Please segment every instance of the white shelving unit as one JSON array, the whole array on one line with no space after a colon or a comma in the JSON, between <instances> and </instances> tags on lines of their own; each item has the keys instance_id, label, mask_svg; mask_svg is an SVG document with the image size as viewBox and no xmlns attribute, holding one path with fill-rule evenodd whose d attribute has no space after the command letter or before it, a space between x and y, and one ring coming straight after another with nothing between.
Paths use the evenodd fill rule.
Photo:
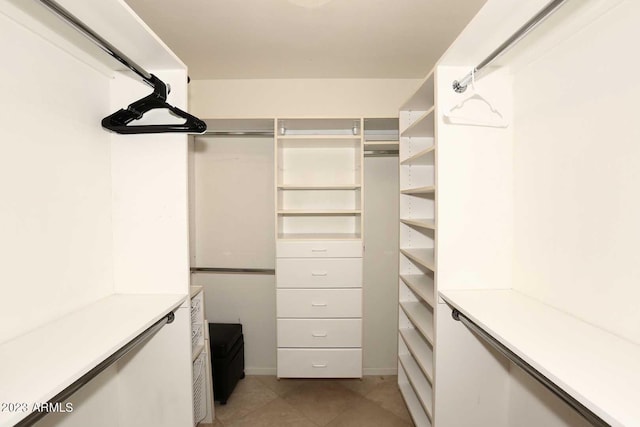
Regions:
<instances>
[{"instance_id":1,"label":"white shelving unit","mask_svg":"<svg viewBox=\"0 0 640 427\"><path fill-rule=\"evenodd\" d=\"M201 286L191 286L190 291L191 324L192 334L193 385L194 405L194 426L201 422L212 422L214 417L213 410L214 410L212 388L212 379L210 365L211 364L208 338L208 324L205 319L204 294L204 288Z\"/></svg>"},{"instance_id":2,"label":"white shelving unit","mask_svg":"<svg viewBox=\"0 0 640 427\"><path fill-rule=\"evenodd\" d=\"M515 290L449 290L439 292L443 299L540 372L612 426L634 426L640 419L640 371L637 364L640 359L640 346L581 320ZM593 344L598 343L608 351L598 351Z\"/></svg>"},{"instance_id":3,"label":"white shelving unit","mask_svg":"<svg viewBox=\"0 0 640 427\"><path fill-rule=\"evenodd\" d=\"M275 132L276 172L276 227L278 347L277 370L278 377L362 377L362 272L363 156L362 119L277 119Z\"/></svg>"},{"instance_id":4,"label":"white shelving unit","mask_svg":"<svg viewBox=\"0 0 640 427\"><path fill-rule=\"evenodd\" d=\"M400 221L399 334L398 342L399 368L398 380L401 391L416 426L431 426L434 418L434 349L435 339L434 312L436 297L436 229L435 206L436 202L434 116L434 79L431 73L423 82L411 98L400 109L400 138L399 151L400 173Z\"/></svg>"},{"instance_id":5,"label":"white shelving unit","mask_svg":"<svg viewBox=\"0 0 640 427\"><path fill-rule=\"evenodd\" d=\"M22 402L28 407L0 413L0 426L12 426L29 416L36 404L43 405L132 342L138 344L71 395L72 412L50 413L37 424L93 427L152 425L162 427L193 425L192 348L189 302L187 179L187 136L183 134L119 135L102 129L101 118L151 93L150 87L38 2L21 3L0 0L0 46L10 59L2 66L3 79L11 78L12 91L5 92L5 100L12 108L4 110L1 133L0 160L2 173L12 177L11 183L3 178L0 251L4 255L0 278L0 300L6 302L0 324L0 399L4 402ZM107 0L90 5L80 0L59 0L60 5L142 67L172 87L167 102L181 109L187 109L187 68L122 0ZM140 342L134 339L172 311L175 319ZM38 138L25 131L35 119L44 130ZM160 125L167 117L144 118Z\"/></svg>"}]
</instances>

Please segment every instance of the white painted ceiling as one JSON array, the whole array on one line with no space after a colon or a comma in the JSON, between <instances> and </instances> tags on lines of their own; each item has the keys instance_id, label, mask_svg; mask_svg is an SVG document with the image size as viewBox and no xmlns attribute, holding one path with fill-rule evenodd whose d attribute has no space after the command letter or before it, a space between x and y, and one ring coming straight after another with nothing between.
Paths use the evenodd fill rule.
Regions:
<instances>
[{"instance_id":1,"label":"white painted ceiling","mask_svg":"<svg viewBox=\"0 0 640 427\"><path fill-rule=\"evenodd\" d=\"M486 0L125 0L188 66L191 79L303 78L423 78Z\"/></svg>"}]
</instances>

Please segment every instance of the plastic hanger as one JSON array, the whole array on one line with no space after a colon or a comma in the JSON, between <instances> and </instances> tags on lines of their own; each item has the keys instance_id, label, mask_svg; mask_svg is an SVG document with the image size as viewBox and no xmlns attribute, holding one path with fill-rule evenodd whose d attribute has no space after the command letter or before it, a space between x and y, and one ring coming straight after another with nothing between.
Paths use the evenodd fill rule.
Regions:
<instances>
[{"instance_id":1,"label":"plastic hanger","mask_svg":"<svg viewBox=\"0 0 640 427\"><path fill-rule=\"evenodd\" d=\"M122 109L106 117L102 121L102 127L120 134L138 134L161 133L196 133L200 134L206 131L207 127L203 121L192 115L178 108L171 105L166 102L168 92L165 83L151 73L150 83L154 88L153 93L129 105L126 110ZM128 125L135 120L141 119L146 112L157 109L167 109L173 114L186 120L181 124L139 125Z\"/></svg>"},{"instance_id":2,"label":"plastic hanger","mask_svg":"<svg viewBox=\"0 0 640 427\"><path fill-rule=\"evenodd\" d=\"M475 79L474 70L471 71L472 77L471 86L474 93L450 109L444 116L446 122L455 125L480 126L488 127L505 128L509 126L508 122L500 112L484 97L475 89ZM484 114L484 117L476 116L464 112L464 108L467 103L474 100L479 101L486 105L489 109L488 114Z\"/></svg>"}]
</instances>

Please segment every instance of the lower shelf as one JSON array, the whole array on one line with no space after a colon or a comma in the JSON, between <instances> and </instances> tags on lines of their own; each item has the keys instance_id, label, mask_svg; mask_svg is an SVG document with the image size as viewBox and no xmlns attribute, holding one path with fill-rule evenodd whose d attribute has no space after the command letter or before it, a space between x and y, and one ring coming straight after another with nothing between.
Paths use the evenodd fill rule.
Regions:
<instances>
[{"instance_id":1,"label":"lower shelf","mask_svg":"<svg viewBox=\"0 0 640 427\"><path fill-rule=\"evenodd\" d=\"M431 419L433 411L433 393L432 388L414 359L410 354L398 355L401 364L408 379L408 381L412 387L418 400L422 406L427 416Z\"/></svg>"},{"instance_id":2,"label":"lower shelf","mask_svg":"<svg viewBox=\"0 0 640 427\"><path fill-rule=\"evenodd\" d=\"M416 427L431 427L432 425L431 420L424 410L423 406L420 403L413 388L409 383L403 368L400 364L398 372L398 383L401 394L406 404L412 419Z\"/></svg>"}]
</instances>

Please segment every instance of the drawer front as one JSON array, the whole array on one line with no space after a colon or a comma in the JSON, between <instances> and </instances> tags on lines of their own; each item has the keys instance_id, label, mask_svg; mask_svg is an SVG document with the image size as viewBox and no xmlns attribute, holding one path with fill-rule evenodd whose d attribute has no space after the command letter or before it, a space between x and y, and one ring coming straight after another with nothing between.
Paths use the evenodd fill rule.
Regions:
<instances>
[{"instance_id":1,"label":"drawer front","mask_svg":"<svg viewBox=\"0 0 640 427\"><path fill-rule=\"evenodd\" d=\"M323 258L319 259L305 258L285 258L281 259L277 259L277 286L280 288L291 288L344 287L355 288L362 287L362 258Z\"/></svg>"},{"instance_id":2,"label":"drawer front","mask_svg":"<svg viewBox=\"0 0 640 427\"><path fill-rule=\"evenodd\" d=\"M358 378L362 376L362 349L278 349L277 368L279 378L333 378L337 377Z\"/></svg>"},{"instance_id":3,"label":"drawer front","mask_svg":"<svg viewBox=\"0 0 640 427\"><path fill-rule=\"evenodd\" d=\"M362 289L277 289L277 318L361 318L362 314Z\"/></svg>"},{"instance_id":4,"label":"drawer front","mask_svg":"<svg viewBox=\"0 0 640 427\"><path fill-rule=\"evenodd\" d=\"M349 347L356 348L362 346L362 319L278 319L277 324L278 335L277 336L278 347L309 347L313 348L330 347Z\"/></svg>"},{"instance_id":5,"label":"drawer front","mask_svg":"<svg viewBox=\"0 0 640 427\"><path fill-rule=\"evenodd\" d=\"M278 240L276 244L277 251L275 255L279 258L357 258L362 257L362 240L346 240L342 241L322 240L312 240L290 241Z\"/></svg>"}]
</instances>

